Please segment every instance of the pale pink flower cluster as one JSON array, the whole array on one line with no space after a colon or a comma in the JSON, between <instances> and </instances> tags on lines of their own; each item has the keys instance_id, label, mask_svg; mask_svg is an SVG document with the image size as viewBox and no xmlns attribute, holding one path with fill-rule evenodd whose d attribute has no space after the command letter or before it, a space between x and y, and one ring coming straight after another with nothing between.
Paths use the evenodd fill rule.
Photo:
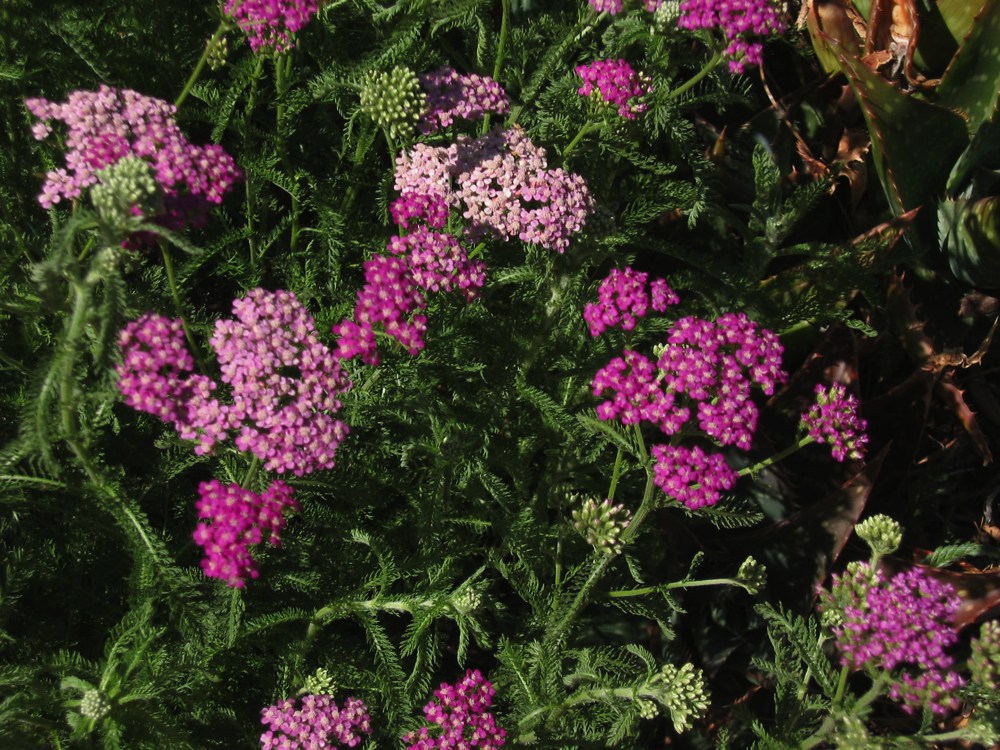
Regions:
<instances>
[{"instance_id":1,"label":"pale pink flower cluster","mask_svg":"<svg viewBox=\"0 0 1000 750\"><path fill-rule=\"evenodd\" d=\"M815 441L831 446L833 458L842 462L845 458L862 459L868 440L866 432L867 422L859 416L860 402L854 394L847 394L844 386L839 383L834 383L828 387L818 383L815 389L816 400L809 410L801 415L801 424Z\"/></svg>"},{"instance_id":2,"label":"pale pink flower cluster","mask_svg":"<svg viewBox=\"0 0 1000 750\"><path fill-rule=\"evenodd\" d=\"M347 698L342 709L331 697L325 695L307 694L301 697L301 707L296 709L296 701L285 700L263 709L261 723L269 728L261 736L261 750L318 750L340 746L352 748L360 744L364 735L370 735L372 731L370 715L364 702L356 698Z\"/></svg>"},{"instance_id":3,"label":"pale pink flower cluster","mask_svg":"<svg viewBox=\"0 0 1000 750\"><path fill-rule=\"evenodd\" d=\"M651 85L641 79L638 73L623 59L596 60L589 64L576 67L575 72L583 80L583 85L577 91L582 96L595 96L608 105L616 106L619 115L626 119L632 119L647 109L647 105L636 101L651 91Z\"/></svg>"},{"instance_id":4,"label":"pale pink flower cluster","mask_svg":"<svg viewBox=\"0 0 1000 750\"><path fill-rule=\"evenodd\" d=\"M606 12L614 16L623 10L623 0L588 0L591 7L597 12ZM664 0L643 0L643 5L647 11L654 12L663 4Z\"/></svg>"},{"instance_id":5,"label":"pale pink flower cluster","mask_svg":"<svg viewBox=\"0 0 1000 750\"><path fill-rule=\"evenodd\" d=\"M654 468L654 482L665 493L692 510L714 505L718 502L721 491L731 489L739 476L727 464L722 454L705 452L698 446L686 447L682 446L654 445L650 450L657 463Z\"/></svg>"},{"instance_id":6,"label":"pale pink flower cluster","mask_svg":"<svg viewBox=\"0 0 1000 750\"><path fill-rule=\"evenodd\" d=\"M211 340L231 401L225 404L212 396L219 385L206 376L191 374L194 362L184 343L181 323L150 314L126 325L119 338L124 362L117 368L119 388L129 405L173 424L183 438L197 441L196 454L207 453L234 432L237 448L253 453L269 471L301 475L334 467L336 450L349 431L345 424L333 416L342 405L336 396L351 387L334 354L316 338L314 320L291 292L256 289L233 303L234 320L218 320Z\"/></svg>"},{"instance_id":7,"label":"pale pink flower cluster","mask_svg":"<svg viewBox=\"0 0 1000 750\"><path fill-rule=\"evenodd\" d=\"M353 321L347 318L334 326L333 331L338 337L337 357L342 360L360 356L365 363L374 366L379 364L375 328L380 325L385 333L403 345L414 356L424 347L427 318L420 311L427 307L426 292L459 291L468 303L474 300L485 282L485 263L469 259L464 249L454 237L416 224L420 219L431 226L443 226L447 216L447 206L437 196L406 193L390 207L390 212L401 228L413 226L409 233L391 238L387 245L390 255L377 254L365 264L365 285L357 294Z\"/></svg>"},{"instance_id":8,"label":"pale pink flower cluster","mask_svg":"<svg viewBox=\"0 0 1000 750\"><path fill-rule=\"evenodd\" d=\"M478 120L488 113L501 114L508 112L509 100L503 88L490 77L475 74L461 75L453 68L443 67L435 71L420 75L419 80L427 96L427 108L418 126L422 133L427 134L451 125L455 119Z\"/></svg>"},{"instance_id":9,"label":"pale pink flower cluster","mask_svg":"<svg viewBox=\"0 0 1000 750\"><path fill-rule=\"evenodd\" d=\"M48 172L39 201L43 207L49 208L63 200L73 200L81 195L83 190L97 182L97 172L127 156L139 157L151 165L156 180L164 189L164 205L170 226L177 229L189 215L196 221L207 204L219 204L241 175L232 158L218 145L197 146L189 142L178 127L174 117L176 109L172 104L128 90L101 86L98 91L77 91L70 94L66 102L56 103L40 98L25 100L26 108L40 120L32 129L35 139L42 140L52 132L51 121L60 121L66 125L66 167Z\"/></svg>"},{"instance_id":10,"label":"pale pink flower cluster","mask_svg":"<svg viewBox=\"0 0 1000 750\"><path fill-rule=\"evenodd\" d=\"M649 280L649 274L627 267L622 270L614 268L600 284L598 303L586 303L584 316L593 337L597 337L609 328L618 327L628 332L634 329L638 318L644 317L650 309L659 312L665 312L668 306L679 304L679 298L663 278Z\"/></svg>"},{"instance_id":11,"label":"pale pink flower cluster","mask_svg":"<svg viewBox=\"0 0 1000 750\"><path fill-rule=\"evenodd\" d=\"M306 25L317 12L320 4L318 0L226 0L224 12L233 19L247 35L250 46L253 51L271 51L280 53L289 50L293 46L291 35Z\"/></svg>"},{"instance_id":12,"label":"pale pink flower cluster","mask_svg":"<svg viewBox=\"0 0 1000 750\"><path fill-rule=\"evenodd\" d=\"M407 750L471 750L476 747L485 750L496 750L505 744L505 731L496 725L494 714L488 711L495 693L492 684L483 677L479 670L469 670L463 679L454 685L443 683L423 710L426 720L431 724L405 737Z\"/></svg>"},{"instance_id":13,"label":"pale pink flower cluster","mask_svg":"<svg viewBox=\"0 0 1000 750\"><path fill-rule=\"evenodd\" d=\"M200 564L206 576L223 580L228 587L243 588L247 579L257 579L259 575L258 564L250 553L249 546L267 541L273 546L280 546L280 535L285 525L285 510L299 510L292 488L280 481L274 481L261 496L233 484L225 485L216 480L199 484L198 517L208 523L199 523L193 534L194 541L204 549L205 555Z\"/></svg>"},{"instance_id":14,"label":"pale pink flower cluster","mask_svg":"<svg viewBox=\"0 0 1000 750\"><path fill-rule=\"evenodd\" d=\"M915 567L888 578L882 571L862 562L842 575L834 575L830 593L823 594L823 609L837 608L842 622L833 628L843 664L853 669L876 667L889 671L900 668L904 670L890 689L890 696L899 701L909 714L927 705L935 714L943 714L957 707L956 690L964 684L963 678L952 670L954 658L945 652L959 640L953 620L963 602L952 586L929 575L924 569Z\"/></svg>"},{"instance_id":15,"label":"pale pink flower cluster","mask_svg":"<svg viewBox=\"0 0 1000 750\"><path fill-rule=\"evenodd\" d=\"M772 0L682 0L680 7L681 14L677 24L682 28L694 30L720 28L728 44L725 53L731 73L743 73L747 66L759 65L762 61L763 46L760 39L769 35L783 33L787 27L779 5Z\"/></svg>"},{"instance_id":16,"label":"pale pink flower cluster","mask_svg":"<svg viewBox=\"0 0 1000 750\"><path fill-rule=\"evenodd\" d=\"M507 239L514 238L562 252L568 247L571 236L580 230L593 210L594 204L583 177L558 168L549 170L544 149L536 147L521 129L516 127L505 131L495 130L480 138L460 137L456 143L444 148L418 144L408 153L404 152L397 159L395 187L404 196L409 193L436 196L452 207L463 210L463 216L471 222L469 234L475 240L490 232Z\"/></svg>"}]
</instances>

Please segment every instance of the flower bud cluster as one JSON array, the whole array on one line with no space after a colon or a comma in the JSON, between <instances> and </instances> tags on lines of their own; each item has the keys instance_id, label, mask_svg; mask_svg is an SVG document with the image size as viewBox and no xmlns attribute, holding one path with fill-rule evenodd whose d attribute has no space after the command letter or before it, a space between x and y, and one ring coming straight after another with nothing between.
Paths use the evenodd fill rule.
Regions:
<instances>
[{"instance_id":1,"label":"flower bud cluster","mask_svg":"<svg viewBox=\"0 0 1000 750\"><path fill-rule=\"evenodd\" d=\"M971 654L968 664L973 682L990 691L1000 690L1000 620L992 620L983 624L978 637L971 641Z\"/></svg>"},{"instance_id":2,"label":"flower bud cluster","mask_svg":"<svg viewBox=\"0 0 1000 750\"><path fill-rule=\"evenodd\" d=\"M126 325L118 338L124 362L117 367L119 389L130 406L172 424L183 438L197 441L196 454L209 453L218 442L234 434L237 448L253 453L269 471L301 475L333 467L336 449L349 432L346 424L332 416L342 405L336 396L351 386L333 353L316 338L314 321L291 292L256 289L233 303L234 320L217 321L211 342L221 369L221 380L228 388L232 403L224 403L214 396L220 385L204 375L192 374L195 362L185 345L182 322L148 314Z\"/></svg>"},{"instance_id":3,"label":"flower bud cluster","mask_svg":"<svg viewBox=\"0 0 1000 750\"><path fill-rule=\"evenodd\" d=\"M577 90L580 95L589 97L593 96L603 103L616 107L619 115L626 119L635 119L636 115L645 111L648 107L643 103L635 101L652 91L649 81L642 79L636 71L623 59L596 60L589 64L576 67L575 72L582 79L583 85Z\"/></svg>"},{"instance_id":4,"label":"flower bud cluster","mask_svg":"<svg viewBox=\"0 0 1000 750\"><path fill-rule=\"evenodd\" d=\"M48 209L63 200L72 200L98 181L98 172L129 155L150 164L156 181L163 190L167 224L171 228L180 228L188 220L199 221L208 204L218 204L239 178L240 173L231 157L219 145L196 146L188 142L175 121L176 108L164 101L142 95L134 91L101 86L97 92L77 91L70 94L66 102L56 103L40 98L26 100L26 108L41 121L32 128L35 139L42 140L52 132L51 121L62 121L66 126L66 167L49 172L38 202Z\"/></svg>"},{"instance_id":5,"label":"flower bud cluster","mask_svg":"<svg viewBox=\"0 0 1000 750\"><path fill-rule=\"evenodd\" d=\"M875 557L880 557L895 552L901 544L903 530L899 523L890 517L883 514L877 514L858 524L855 528L856 534L867 543Z\"/></svg>"},{"instance_id":6,"label":"flower bud cluster","mask_svg":"<svg viewBox=\"0 0 1000 750\"><path fill-rule=\"evenodd\" d=\"M420 83L426 93L427 108L419 124L422 133L428 134L451 125L455 119L478 120L488 113L501 114L508 112L509 102L506 93L500 85L490 77L473 74L461 75L451 67L443 67L435 71L420 75Z\"/></svg>"},{"instance_id":7,"label":"flower bud cluster","mask_svg":"<svg viewBox=\"0 0 1000 750\"><path fill-rule=\"evenodd\" d=\"M421 81L413 70L397 65L393 70L373 73L363 88L360 95L360 105L363 112L388 133L391 139L409 140L413 135L420 120L427 107L427 96L421 87Z\"/></svg>"},{"instance_id":8,"label":"flower bud cluster","mask_svg":"<svg viewBox=\"0 0 1000 750\"><path fill-rule=\"evenodd\" d=\"M492 232L507 240L512 238L562 252L568 247L571 236L580 230L593 210L593 202L583 177L558 168L549 170L544 149L536 147L521 129L516 127L505 131L495 130L479 138L461 137L449 147L436 147L420 144L396 158L395 188L404 196L410 193L438 197L452 207L463 211L463 215L471 224L467 232L474 241Z\"/></svg>"},{"instance_id":9,"label":"flower bud cluster","mask_svg":"<svg viewBox=\"0 0 1000 750\"><path fill-rule=\"evenodd\" d=\"M749 556L741 565L737 574L737 578L746 588L748 592L752 595L759 593L764 587L767 581L767 571L765 566L757 561L753 556Z\"/></svg>"},{"instance_id":10,"label":"flower bud cluster","mask_svg":"<svg viewBox=\"0 0 1000 750\"><path fill-rule=\"evenodd\" d=\"M505 731L496 725L494 714L486 710L491 706L495 691L491 683L485 679L478 670L469 670L463 679L453 685L442 683L439 689L434 692L434 698L422 710L429 725L404 737L407 750L444 750L452 748L495 750L505 744Z\"/></svg>"},{"instance_id":11,"label":"flower bud cluster","mask_svg":"<svg viewBox=\"0 0 1000 750\"><path fill-rule=\"evenodd\" d=\"M306 694L301 699L301 707L296 709L296 701L285 700L263 709L261 723L269 728L261 736L261 750L291 750L295 748L330 748L338 746L353 748L361 743L363 735L370 735L372 731L370 715L364 702L354 697L347 698L342 709L327 695Z\"/></svg>"},{"instance_id":12,"label":"flower bud cluster","mask_svg":"<svg viewBox=\"0 0 1000 750\"><path fill-rule=\"evenodd\" d=\"M653 698L669 711L675 731L679 734L692 727L691 719L701 715L707 710L710 702L708 693L706 689L703 674L689 663L679 668L670 664L664 664L654 682Z\"/></svg>"},{"instance_id":13,"label":"flower bud cluster","mask_svg":"<svg viewBox=\"0 0 1000 750\"><path fill-rule=\"evenodd\" d=\"M729 44L724 51L731 73L743 73L747 66L759 65L762 61L763 46L760 39L769 35L783 33L787 27L779 7L773 0L682 0L680 7L681 13L678 24L682 28L691 30L719 28Z\"/></svg>"},{"instance_id":14,"label":"flower bud cluster","mask_svg":"<svg viewBox=\"0 0 1000 750\"><path fill-rule=\"evenodd\" d=\"M414 226L408 234L391 238L387 246L390 255L376 255L365 263L365 286L357 293L354 320L346 319L334 326L333 331L338 337L337 358L348 359L359 355L365 363L374 366L379 363L374 326L381 326L386 334L397 340L413 356L423 348L427 322L426 316L419 312L427 307L426 292L459 291L468 303L474 300L485 281L485 263L469 259L464 249L452 235L434 231L415 223L422 220L432 227L444 225L448 207L437 196L408 193L393 203L390 212L401 228Z\"/></svg>"},{"instance_id":15,"label":"flower bud cluster","mask_svg":"<svg viewBox=\"0 0 1000 750\"><path fill-rule=\"evenodd\" d=\"M623 547L622 534L629 525L631 518L628 510L622 505L615 505L611 499L606 499L600 502L588 498L579 509L572 510L573 527L592 546L608 555L618 554Z\"/></svg>"},{"instance_id":16,"label":"flower bud cluster","mask_svg":"<svg viewBox=\"0 0 1000 750\"><path fill-rule=\"evenodd\" d=\"M79 708L80 713L83 717L99 721L106 717L110 712L112 707L108 698L101 690L91 688L87 690L83 695Z\"/></svg>"},{"instance_id":17,"label":"flower bud cluster","mask_svg":"<svg viewBox=\"0 0 1000 750\"><path fill-rule=\"evenodd\" d=\"M953 623L961 601L953 587L932 577L923 568L912 568L888 578L883 572L865 563L855 563L843 575L834 575L830 592L822 592L821 608L837 610L836 624L832 627L843 664L853 669L879 668L890 672L902 668L890 689L890 696L901 702L904 710L911 713L926 705L936 714L946 713L958 704L953 694L965 682L952 668L955 660L945 651L959 640Z\"/></svg>"},{"instance_id":18,"label":"flower bud cluster","mask_svg":"<svg viewBox=\"0 0 1000 750\"><path fill-rule=\"evenodd\" d=\"M650 309L659 312L665 312L668 306L679 304L680 300L664 279L655 279L648 283L648 274L628 267L622 270L614 268L600 284L598 303L586 303L584 315L592 336L597 337L609 328L618 327L628 332L634 329L638 318L644 317Z\"/></svg>"},{"instance_id":19,"label":"flower bud cluster","mask_svg":"<svg viewBox=\"0 0 1000 750\"><path fill-rule=\"evenodd\" d=\"M90 188L90 198L104 226L114 234L126 234L131 226L141 221L144 216L154 216L161 211L160 188L154 177L152 168L149 163L135 156L127 156L95 174L98 182Z\"/></svg>"},{"instance_id":20,"label":"flower bud cluster","mask_svg":"<svg viewBox=\"0 0 1000 750\"><path fill-rule=\"evenodd\" d=\"M320 4L319 0L226 0L224 12L235 21L247 35L251 49L255 52L285 52L294 47L290 36L305 26L317 12Z\"/></svg>"},{"instance_id":21,"label":"flower bud cluster","mask_svg":"<svg viewBox=\"0 0 1000 750\"><path fill-rule=\"evenodd\" d=\"M233 484L225 485L216 480L199 484L199 499L196 503L199 518L208 523L199 523L193 534L194 541L204 549L205 555L200 564L207 577L221 579L231 588L243 588L247 578L254 579L259 577L258 564L250 553L249 546L267 541L273 546L280 547L280 535L285 525L284 510L299 510L291 487L280 481L274 481L261 496Z\"/></svg>"},{"instance_id":22,"label":"flower bud cluster","mask_svg":"<svg viewBox=\"0 0 1000 750\"><path fill-rule=\"evenodd\" d=\"M854 394L848 395L844 386L839 383L834 383L828 387L818 383L815 389L816 401L807 412L801 415L801 425L817 443L825 443L832 448L832 454L835 459L842 462L845 458L862 459L868 440L866 433L867 422L858 416L860 402Z\"/></svg>"}]
</instances>

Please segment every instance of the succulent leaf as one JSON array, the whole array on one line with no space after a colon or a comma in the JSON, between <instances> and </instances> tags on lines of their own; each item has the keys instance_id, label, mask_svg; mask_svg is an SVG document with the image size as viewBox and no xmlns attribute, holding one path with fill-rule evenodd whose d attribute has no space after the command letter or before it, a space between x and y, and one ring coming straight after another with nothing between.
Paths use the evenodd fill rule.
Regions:
<instances>
[{"instance_id":1,"label":"succulent leaf","mask_svg":"<svg viewBox=\"0 0 1000 750\"><path fill-rule=\"evenodd\" d=\"M994 196L975 201L961 199L943 201L938 208L938 224L940 245L947 256L952 271L957 277L974 286L992 288L1000 287L1000 197Z\"/></svg>"},{"instance_id":2,"label":"succulent leaf","mask_svg":"<svg viewBox=\"0 0 1000 750\"><path fill-rule=\"evenodd\" d=\"M969 134L975 134L981 126L995 115L1000 97L1000 0L988 0L976 17L976 22L958 50L936 90L939 103L944 106L961 112L967 117Z\"/></svg>"}]
</instances>

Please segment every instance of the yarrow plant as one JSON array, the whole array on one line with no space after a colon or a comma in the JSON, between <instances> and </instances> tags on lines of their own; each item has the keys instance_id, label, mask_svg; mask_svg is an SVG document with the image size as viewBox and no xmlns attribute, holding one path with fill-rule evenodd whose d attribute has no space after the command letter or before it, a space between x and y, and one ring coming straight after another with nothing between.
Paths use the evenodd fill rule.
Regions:
<instances>
[{"instance_id":1,"label":"yarrow plant","mask_svg":"<svg viewBox=\"0 0 1000 750\"><path fill-rule=\"evenodd\" d=\"M743 73L748 66L759 65L762 61L763 45L761 39L770 35L783 33L788 28L780 9L773 0L681 0L678 25L682 28L691 30L704 29L720 29L728 44L723 53L728 62L729 70L734 73Z\"/></svg>"},{"instance_id":2,"label":"yarrow plant","mask_svg":"<svg viewBox=\"0 0 1000 750\"><path fill-rule=\"evenodd\" d=\"M198 517L204 521L198 524L193 536L196 543L204 549L205 556L200 565L207 577L220 579L232 588L244 588L247 579L258 579L259 568L248 547L267 541L271 546L280 547L280 536L286 522L284 512L299 510L292 488L280 481L273 482L263 494L259 495L233 484L225 485L216 480L199 484Z\"/></svg>"},{"instance_id":3,"label":"yarrow plant","mask_svg":"<svg viewBox=\"0 0 1000 750\"><path fill-rule=\"evenodd\" d=\"M342 708L328 695L307 694L301 697L300 706L296 700L285 700L261 710L261 723L268 727L260 738L260 750L292 750L296 749L343 747L353 748L360 744L364 736L372 733L371 718L366 704L359 699L351 697L346 699Z\"/></svg>"},{"instance_id":4,"label":"yarrow plant","mask_svg":"<svg viewBox=\"0 0 1000 750\"><path fill-rule=\"evenodd\" d=\"M626 119L634 119L647 108L645 104L636 100L640 99L652 90L650 83L642 78L625 60L619 59L595 60L589 64L579 66L574 70L584 83L577 91L581 96L595 97L603 103L617 108L618 115Z\"/></svg>"},{"instance_id":5,"label":"yarrow plant","mask_svg":"<svg viewBox=\"0 0 1000 750\"><path fill-rule=\"evenodd\" d=\"M302 29L317 12L320 4L319 0L226 0L224 12L233 19L247 35L251 49L255 52L286 52L293 47L292 35Z\"/></svg>"},{"instance_id":6,"label":"yarrow plant","mask_svg":"<svg viewBox=\"0 0 1000 750\"><path fill-rule=\"evenodd\" d=\"M816 400L809 410L801 416L801 425L816 442L829 445L834 458L841 462L848 458L859 460L863 457L868 438L866 433L867 422L858 415L860 403L854 394L847 394L844 386L838 382L827 386L820 384L815 387Z\"/></svg>"},{"instance_id":7,"label":"yarrow plant","mask_svg":"<svg viewBox=\"0 0 1000 750\"><path fill-rule=\"evenodd\" d=\"M497 725L493 714L489 711L495 692L491 683L477 670L469 670L463 679L454 684L443 683L434 693L434 698L422 709L428 725L404 737L407 750L445 750L449 748L479 748L483 750L496 750L504 745L506 732Z\"/></svg>"}]
</instances>

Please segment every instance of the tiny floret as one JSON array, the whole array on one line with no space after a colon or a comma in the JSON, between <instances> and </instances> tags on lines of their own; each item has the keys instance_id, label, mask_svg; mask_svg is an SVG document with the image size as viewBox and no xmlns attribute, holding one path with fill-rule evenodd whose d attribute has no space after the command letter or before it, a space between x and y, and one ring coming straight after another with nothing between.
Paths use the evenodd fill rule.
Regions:
<instances>
[{"instance_id":1,"label":"tiny floret","mask_svg":"<svg viewBox=\"0 0 1000 750\"><path fill-rule=\"evenodd\" d=\"M816 400L809 410L801 415L801 425L816 442L829 445L834 459L841 462L848 458L859 460L863 458L868 439L866 432L868 423L859 416L860 402L854 394L847 394L844 386L839 383L834 383L828 387L818 383L815 389Z\"/></svg>"}]
</instances>

